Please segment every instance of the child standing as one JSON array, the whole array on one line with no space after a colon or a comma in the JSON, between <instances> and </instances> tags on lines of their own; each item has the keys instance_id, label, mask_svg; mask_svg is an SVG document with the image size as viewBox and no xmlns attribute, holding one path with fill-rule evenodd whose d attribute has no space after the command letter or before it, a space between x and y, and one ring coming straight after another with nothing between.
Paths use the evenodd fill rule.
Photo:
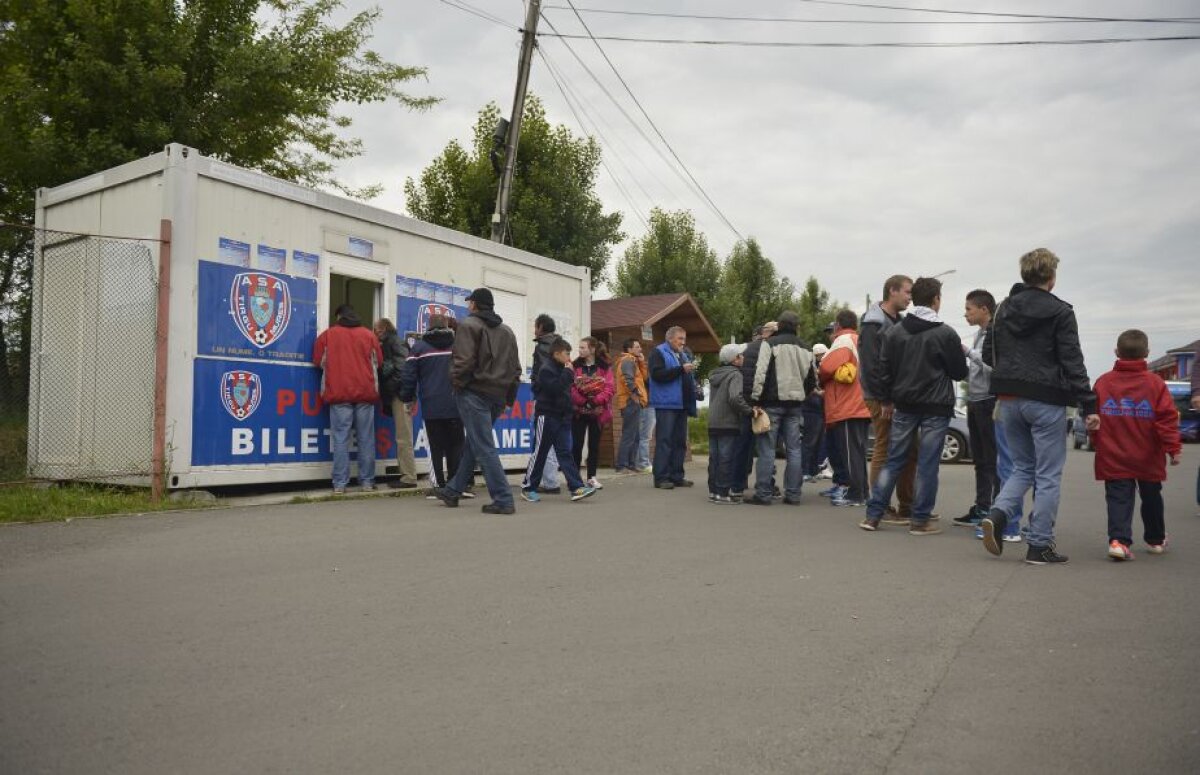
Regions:
<instances>
[{"instance_id":1,"label":"child standing","mask_svg":"<svg viewBox=\"0 0 1200 775\"><path fill-rule=\"evenodd\" d=\"M723 345L719 355L720 364L709 376L711 394L708 419L709 439L709 459L708 476L709 502L727 506L737 502L729 496L733 482L733 470L736 447L744 417L749 417L753 412L744 395L741 369L745 345L731 344Z\"/></svg>"},{"instance_id":2,"label":"child standing","mask_svg":"<svg viewBox=\"0 0 1200 775\"><path fill-rule=\"evenodd\" d=\"M572 442L572 418L574 410L572 396L575 374L571 368L570 345L559 337L550 346L550 358L542 363L535 386L535 407L534 442L521 492L522 497L529 502L541 501L538 491L549 450L553 448L571 493L571 501L577 501L595 494L595 489L584 484L571 454Z\"/></svg>"},{"instance_id":3,"label":"child standing","mask_svg":"<svg viewBox=\"0 0 1200 775\"><path fill-rule=\"evenodd\" d=\"M1181 448L1177 411L1165 383L1160 377L1148 371L1146 361L1149 351L1147 335L1139 330L1127 330L1118 337L1116 350L1117 360L1113 370L1100 377L1095 384L1101 424L1094 434L1096 480L1104 480L1108 517L1109 557L1117 561L1132 560L1132 525L1135 491L1140 492L1144 539L1151 554L1163 554L1167 545L1161 484L1166 478L1165 457L1169 457L1172 465L1178 465Z\"/></svg>"}]
</instances>

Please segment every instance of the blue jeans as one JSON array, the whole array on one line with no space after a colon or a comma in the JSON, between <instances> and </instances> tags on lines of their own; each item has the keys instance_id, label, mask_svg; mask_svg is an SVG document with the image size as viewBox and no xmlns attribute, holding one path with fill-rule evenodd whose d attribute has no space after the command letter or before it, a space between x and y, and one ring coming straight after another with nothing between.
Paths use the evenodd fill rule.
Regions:
<instances>
[{"instance_id":1,"label":"blue jeans","mask_svg":"<svg viewBox=\"0 0 1200 775\"><path fill-rule=\"evenodd\" d=\"M618 452L615 464L615 469L633 469L637 467L637 462L641 416L645 410L636 400L630 399L621 411L622 428Z\"/></svg>"},{"instance_id":2,"label":"blue jeans","mask_svg":"<svg viewBox=\"0 0 1200 775\"><path fill-rule=\"evenodd\" d=\"M684 460L686 452L687 434L687 415L684 410L664 409L655 409L657 429L653 467L653 476L656 484L669 481L678 483L684 480Z\"/></svg>"},{"instance_id":3,"label":"blue jeans","mask_svg":"<svg viewBox=\"0 0 1200 775\"><path fill-rule=\"evenodd\" d=\"M771 421L770 430L757 436L755 440L757 456L755 495L761 500L771 500L775 470L775 451L779 434L783 434L786 457L784 480L784 496L792 500L800 499L803 482L803 412L799 406L773 406L763 408Z\"/></svg>"},{"instance_id":4,"label":"blue jeans","mask_svg":"<svg viewBox=\"0 0 1200 775\"><path fill-rule=\"evenodd\" d=\"M709 442L708 488L710 493L725 496L729 496L731 487L734 457L738 442L738 435L721 435L709 433Z\"/></svg>"},{"instance_id":5,"label":"blue jeans","mask_svg":"<svg viewBox=\"0 0 1200 775\"><path fill-rule=\"evenodd\" d=\"M332 480L334 489L346 487L349 481L349 441L352 424L356 432L358 473L360 485L366 486L373 483L375 475L374 418L375 407L374 403L339 403L329 405L333 459Z\"/></svg>"},{"instance_id":6,"label":"blue jeans","mask_svg":"<svg viewBox=\"0 0 1200 775\"><path fill-rule=\"evenodd\" d=\"M918 444L916 477L911 519L913 526L924 525L929 519L936 501L940 462L950 417L909 413L897 410L893 415L886 463L872 489L866 512L867 519L877 520L883 517L900 476L908 461L912 444Z\"/></svg>"},{"instance_id":7,"label":"blue jeans","mask_svg":"<svg viewBox=\"0 0 1200 775\"><path fill-rule=\"evenodd\" d=\"M756 443L751 424L751 417L743 417L741 421L741 425L734 452L730 488L732 493L742 495L747 487L749 474L753 466Z\"/></svg>"},{"instance_id":8,"label":"blue jeans","mask_svg":"<svg viewBox=\"0 0 1200 775\"><path fill-rule=\"evenodd\" d=\"M463 424L467 442L455 475L445 488L452 494L459 495L466 490L471 481L476 464L481 466L490 496L495 504L501 506L513 506L513 496L497 451L493 434L493 425L504 410L503 400L487 397L468 390L456 394L457 408Z\"/></svg>"},{"instance_id":9,"label":"blue jeans","mask_svg":"<svg viewBox=\"0 0 1200 775\"><path fill-rule=\"evenodd\" d=\"M1028 399L1017 398L1001 400L1000 415L1013 465L1012 473L1005 482L993 506L1007 517L1018 514L1026 493L1033 488L1033 506L1023 535L1028 545L1042 547L1054 544L1054 530L1060 498L1061 479L1067 453L1066 440L1066 408Z\"/></svg>"},{"instance_id":10,"label":"blue jeans","mask_svg":"<svg viewBox=\"0 0 1200 775\"><path fill-rule=\"evenodd\" d=\"M996 472L1001 489L1005 481L1012 475L1013 464L1009 449L1003 422L998 418L995 422L995 436L997 452ZM1017 535L1020 531L1020 523L1023 513L1023 503L1019 503L1012 514L1008 516L1008 523L1006 527L1006 533L1010 535Z\"/></svg>"},{"instance_id":11,"label":"blue jeans","mask_svg":"<svg viewBox=\"0 0 1200 775\"><path fill-rule=\"evenodd\" d=\"M648 406L639 416L639 440L636 465L638 469L645 469L651 467L650 442L656 426L656 411Z\"/></svg>"}]
</instances>

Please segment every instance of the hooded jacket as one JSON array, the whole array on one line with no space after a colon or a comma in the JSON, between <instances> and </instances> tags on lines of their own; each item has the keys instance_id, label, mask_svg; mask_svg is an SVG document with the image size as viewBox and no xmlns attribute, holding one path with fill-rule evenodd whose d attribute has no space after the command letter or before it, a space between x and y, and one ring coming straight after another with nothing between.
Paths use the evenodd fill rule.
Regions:
<instances>
[{"instance_id":1,"label":"hooded jacket","mask_svg":"<svg viewBox=\"0 0 1200 775\"><path fill-rule=\"evenodd\" d=\"M313 362L322 369L320 397L323 404L358 403L374 403L379 400L378 369L384 358L379 340L373 332L364 327L356 314L343 317L318 336L314 344Z\"/></svg>"},{"instance_id":2,"label":"hooded jacket","mask_svg":"<svg viewBox=\"0 0 1200 775\"><path fill-rule=\"evenodd\" d=\"M882 308L878 302L870 307L861 320L858 345L860 368L860 378L864 400L879 400L883 390L879 369L879 361L882 338L888 329L900 322L901 318L888 315Z\"/></svg>"},{"instance_id":3,"label":"hooded jacket","mask_svg":"<svg viewBox=\"0 0 1200 775\"><path fill-rule=\"evenodd\" d=\"M532 358L532 365L530 376L532 386L536 387L542 367L553 360L550 349L552 345L561 336L556 332L548 332L534 338L533 341L535 345Z\"/></svg>"},{"instance_id":4,"label":"hooded jacket","mask_svg":"<svg viewBox=\"0 0 1200 775\"><path fill-rule=\"evenodd\" d=\"M515 401L522 370L515 336L512 331L493 310L480 308L468 316L459 326L452 350L451 378L453 389L458 392L467 390L503 402L507 407Z\"/></svg>"},{"instance_id":5,"label":"hooded jacket","mask_svg":"<svg viewBox=\"0 0 1200 775\"><path fill-rule=\"evenodd\" d=\"M741 430L743 417L752 415L752 408L745 400L742 383L743 379L740 369L730 364L724 364L714 369L709 376L710 398L708 420L708 430L711 435L738 435Z\"/></svg>"},{"instance_id":6,"label":"hooded jacket","mask_svg":"<svg viewBox=\"0 0 1200 775\"><path fill-rule=\"evenodd\" d=\"M423 419L432 420L460 418L451 385L450 372L453 345L455 338L454 331L448 328L429 329L414 345L405 363L399 394L401 400L407 402L419 399Z\"/></svg>"},{"instance_id":7,"label":"hooded jacket","mask_svg":"<svg viewBox=\"0 0 1200 775\"><path fill-rule=\"evenodd\" d=\"M630 353L622 353L616 360L614 366L615 397L613 406L616 411L622 411L631 399L643 408L647 406L648 400L648 392L647 381L649 377L649 368L645 359L638 359Z\"/></svg>"},{"instance_id":8,"label":"hooded jacket","mask_svg":"<svg viewBox=\"0 0 1200 775\"><path fill-rule=\"evenodd\" d=\"M932 320L910 313L897 325L890 328L884 336L880 352L879 373L882 392L879 400L893 403L897 410L913 414L953 417L956 399L955 382L968 376L967 362L963 355L961 341L954 330L939 320Z\"/></svg>"},{"instance_id":9,"label":"hooded jacket","mask_svg":"<svg viewBox=\"0 0 1200 775\"><path fill-rule=\"evenodd\" d=\"M768 406L800 406L809 392L815 389L817 384L813 353L797 335L795 330L782 326L767 339L754 342L745 350L742 369L743 378L749 385L743 389L749 404Z\"/></svg>"},{"instance_id":10,"label":"hooded jacket","mask_svg":"<svg viewBox=\"0 0 1200 775\"><path fill-rule=\"evenodd\" d=\"M1117 360L1113 370L1101 376L1094 385L1102 424L1093 437L1095 452L1095 476L1097 480L1131 479L1160 482L1166 479L1165 456L1180 454L1179 415L1165 382L1159 376L1148 371L1146 360Z\"/></svg>"},{"instance_id":11,"label":"hooded jacket","mask_svg":"<svg viewBox=\"0 0 1200 775\"><path fill-rule=\"evenodd\" d=\"M992 367L991 392L998 396L1015 396L1060 406L1077 405L1084 416L1096 413L1096 397L1091 388L1080 346L1076 319L1072 307L1046 290L1017 283L997 310L988 341L984 345L984 361Z\"/></svg>"},{"instance_id":12,"label":"hooded jacket","mask_svg":"<svg viewBox=\"0 0 1200 775\"><path fill-rule=\"evenodd\" d=\"M825 423L830 426L851 419L870 419L870 413L865 403L861 383L861 367L858 357L858 336L856 331L846 331L838 336L833 342L828 353L821 359L818 375L824 391L824 401ZM860 378L848 383L838 382L835 378L838 369L847 364L852 364L858 371Z\"/></svg>"},{"instance_id":13,"label":"hooded jacket","mask_svg":"<svg viewBox=\"0 0 1200 775\"><path fill-rule=\"evenodd\" d=\"M380 342L383 355L383 360L379 368L379 391L383 410L386 415L391 415L391 403L394 398L399 396L402 382L402 374L409 352L407 345L397 332L393 331L384 335Z\"/></svg>"},{"instance_id":14,"label":"hooded jacket","mask_svg":"<svg viewBox=\"0 0 1200 775\"><path fill-rule=\"evenodd\" d=\"M541 369L534 387L535 407L535 414L556 418L563 421L570 421L574 412L572 393L575 376L574 370L550 358L542 362Z\"/></svg>"}]
</instances>

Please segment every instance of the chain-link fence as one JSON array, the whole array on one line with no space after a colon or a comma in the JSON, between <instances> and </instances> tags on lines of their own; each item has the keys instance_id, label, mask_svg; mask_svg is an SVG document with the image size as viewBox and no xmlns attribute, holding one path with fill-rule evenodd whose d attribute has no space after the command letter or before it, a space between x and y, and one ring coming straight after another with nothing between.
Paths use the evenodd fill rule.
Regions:
<instances>
[{"instance_id":1,"label":"chain-link fence","mask_svg":"<svg viewBox=\"0 0 1200 775\"><path fill-rule=\"evenodd\" d=\"M146 243L132 240L5 226L0 227L0 239L5 249L3 271L12 263L14 276L24 272L27 282L13 284L0 299L0 346L6 369L0 381L0 482L24 479L72 479L136 483L147 479L153 470L157 281L154 253Z\"/></svg>"}]
</instances>

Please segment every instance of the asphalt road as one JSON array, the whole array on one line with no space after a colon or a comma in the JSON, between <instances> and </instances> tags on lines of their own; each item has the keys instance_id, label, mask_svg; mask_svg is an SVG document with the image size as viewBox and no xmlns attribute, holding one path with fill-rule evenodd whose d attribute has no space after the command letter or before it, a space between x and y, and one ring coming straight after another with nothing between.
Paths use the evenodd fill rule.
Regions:
<instances>
[{"instance_id":1,"label":"asphalt road","mask_svg":"<svg viewBox=\"0 0 1200 775\"><path fill-rule=\"evenodd\" d=\"M1067 567L1027 567L1022 545L992 559L964 528L918 539L895 527L871 535L855 528L859 514L829 507L810 488L801 507L723 507L706 504L703 489L655 492L645 476L613 481L591 502L522 504L514 517L487 517L472 503L455 510L414 498L266 507L0 528L0 773L575 773L1193 773L1200 770L1200 524L1193 501L1198 447L1166 488L1171 551L1120 565L1107 560L1102 489L1090 479L1090 454L1070 453L1058 544L1072 559ZM972 492L969 467L945 467L939 508L945 520L964 509Z\"/></svg>"}]
</instances>

